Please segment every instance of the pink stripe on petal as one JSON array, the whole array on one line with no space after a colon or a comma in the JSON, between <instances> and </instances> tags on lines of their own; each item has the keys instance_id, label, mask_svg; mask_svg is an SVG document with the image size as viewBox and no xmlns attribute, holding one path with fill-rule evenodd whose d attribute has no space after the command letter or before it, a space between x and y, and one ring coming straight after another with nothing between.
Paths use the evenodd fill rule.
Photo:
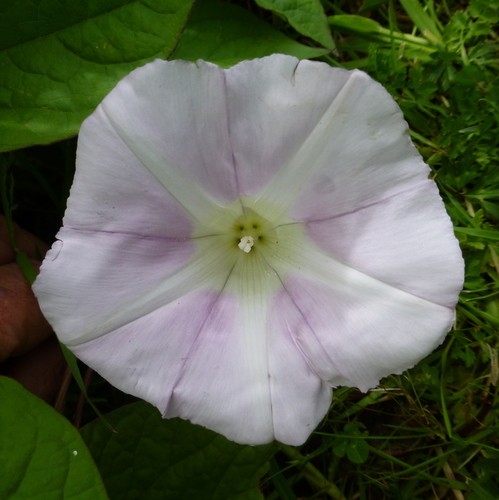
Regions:
<instances>
[{"instance_id":1,"label":"pink stripe on petal","mask_svg":"<svg viewBox=\"0 0 499 500\"><path fill-rule=\"evenodd\" d=\"M188 238L192 231L193 224L188 214L171 195L167 192L129 149L98 109L83 125L79 136L76 172L64 219L65 226L80 229L140 235L157 238Z\"/></svg>"},{"instance_id":2,"label":"pink stripe on petal","mask_svg":"<svg viewBox=\"0 0 499 500\"><path fill-rule=\"evenodd\" d=\"M271 306L271 314L268 340L269 378L275 439L281 442L297 446L303 444L325 415L331 402L332 392L330 387L319 377L296 344L294 336L303 320L286 294L282 293L276 297Z\"/></svg>"},{"instance_id":3,"label":"pink stripe on petal","mask_svg":"<svg viewBox=\"0 0 499 500\"><path fill-rule=\"evenodd\" d=\"M334 69L325 65L277 54L263 59L242 62L226 71L228 112L231 142L234 153L240 193L247 196L257 194L279 170L286 165L321 119L331 100L333 100L348 78L350 72L340 69Z\"/></svg>"},{"instance_id":4,"label":"pink stripe on petal","mask_svg":"<svg viewBox=\"0 0 499 500\"><path fill-rule=\"evenodd\" d=\"M320 100L321 117L296 145L291 156L287 157L284 165L268 183L259 194L264 201L284 212L296 221L307 221L329 217L356 209L360 205L379 201L427 177L429 170L412 144L407 132L407 125L398 106L385 89L366 74L359 71L348 72L327 67L323 69L320 63L307 62L300 77L300 65L297 70L296 85L302 84L309 94L309 100L315 103ZM316 76L320 76L321 80L336 82L337 88L323 101L314 86Z\"/></svg>"},{"instance_id":5,"label":"pink stripe on petal","mask_svg":"<svg viewBox=\"0 0 499 500\"><path fill-rule=\"evenodd\" d=\"M169 406L172 393L196 343L206 321L218 299L218 294L201 290L184 296L124 326L101 337L72 348L75 354L117 387L125 392L145 399L164 411Z\"/></svg>"},{"instance_id":6,"label":"pink stripe on petal","mask_svg":"<svg viewBox=\"0 0 499 500\"><path fill-rule=\"evenodd\" d=\"M191 351L175 388L172 400L165 415L169 417L180 416L216 431L237 442L252 444L260 444L272 441L274 434L268 374L266 339L266 329L254 331L248 329L248 325L244 320L242 308L246 306L239 298L227 293L222 293L203 326L195 345Z\"/></svg>"},{"instance_id":7,"label":"pink stripe on petal","mask_svg":"<svg viewBox=\"0 0 499 500\"><path fill-rule=\"evenodd\" d=\"M308 223L306 227L308 236L335 259L351 267L402 290L443 306L454 307L463 282L463 271L462 258L458 242L454 236L451 222L446 212L434 182L425 180L405 191L381 201L342 215Z\"/></svg>"},{"instance_id":8,"label":"pink stripe on petal","mask_svg":"<svg viewBox=\"0 0 499 500\"><path fill-rule=\"evenodd\" d=\"M416 298L408 294L371 282L359 287L342 283L328 285L297 275L288 279L285 284L286 292L296 307L295 315L303 318L290 327L293 337L314 370L334 386L341 385L355 386L364 391L377 385L381 378L392 373L399 373L415 364L439 345L454 321L454 311Z\"/></svg>"},{"instance_id":9,"label":"pink stripe on petal","mask_svg":"<svg viewBox=\"0 0 499 500\"><path fill-rule=\"evenodd\" d=\"M261 351L252 349L253 340L244 333L244 325L239 324L241 303L233 295L200 291L192 293L102 337L72 348L76 355L121 390L145 399L156 405L168 417L178 416L215 430L239 442L258 444L277 439L285 443L298 445L305 441L326 412L331 400L331 391L310 368L297 348L280 314L273 314L267 333L263 337L261 332L247 332L269 346Z\"/></svg>"},{"instance_id":10,"label":"pink stripe on petal","mask_svg":"<svg viewBox=\"0 0 499 500\"><path fill-rule=\"evenodd\" d=\"M148 167L161 173L164 186L170 189L174 184L168 181L168 177L182 180L186 187L190 184L191 191L199 196L205 194L223 202L232 202L237 196L233 159L228 130L224 74L222 69L212 64L200 61L196 64L183 61L167 61L157 60L132 72L119 83L102 103L101 108L127 144ZM176 190L175 194L182 195L182 203L188 207L187 191Z\"/></svg>"},{"instance_id":11,"label":"pink stripe on petal","mask_svg":"<svg viewBox=\"0 0 499 500\"><path fill-rule=\"evenodd\" d=\"M188 262L194 252L193 243L189 240L180 240L157 237L153 238L119 233L75 230L63 227L58 234L59 240L48 253L42 265L40 274L32 287L43 308L44 314L64 343L72 344L77 343L80 336L93 331L94 337L107 333L101 329L111 314L125 310L146 292L158 287L165 280Z\"/></svg>"}]
</instances>

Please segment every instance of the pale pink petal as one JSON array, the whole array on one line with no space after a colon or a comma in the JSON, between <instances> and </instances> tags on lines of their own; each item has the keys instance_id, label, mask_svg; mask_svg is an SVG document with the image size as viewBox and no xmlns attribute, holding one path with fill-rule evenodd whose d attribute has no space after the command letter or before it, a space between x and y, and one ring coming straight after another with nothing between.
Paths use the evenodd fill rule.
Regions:
<instances>
[{"instance_id":1,"label":"pale pink petal","mask_svg":"<svg viewBox=\"0 0 499 500\"><path fill-rule=\"evenodd\" d=\"M122 141L101 112L97 111L84 124L79 138L76 173L64 219L64 226L57 235L58 239L46 256L34 288L45 314L64 342L71 343L90 331L95 335L103 334L99 327L109 316L151 288L155 287L192 257L194 250L190 237L193 225L190 217L159 183Z\"/></svg>"},{"instance_id":2,"label":"pale pink petal","mask_svg":"<svg viewBox=\"0 0 499 500\"><path fill-rule=\"evenodd\" d=\"M200 290L185 294L176 300L166 304L100 337L72 347L74 353L114 385L124 391L149 401L164 412L169 403L174 387L193 346L200 335L219 297L218 293Z\"/></svg>"},{"instance_id":3,"label":"pale pink petal","mask_svg":"<svg viewBox=\"0 0 499 500\"><path fill-rule=\"evenodd\" d=\"M106 334L116 326L150 310L163 298L160 291L166 280L189 262L195 250L191 241L178 241L174 238L155 238L120 233L75 229L63 227L58 234L59 239L47 254L33 288L45 315L63 343L71 345ZM155 293L160 296L155 299L147 298ZM133 309L131 304L139 304Z\"/></svg>"},{"instance_id":4,"label":"pale pink petal","mask_svg":"<svg viewBox=\"0 0 499 500\"><path fill-rule=\"evenodd\" d=\"M253 444L261 444L276 439L289 444L301 444L324 415L331 396L326 386L300 356L289 333L283 329L273 332L277 324L271 320L271 299L282 287L280 280L263 260L249 265L247 258L241 258L236 264L215 307L209 316L197 341L186 360L175 388L171 402L167 409L166 416L180 416L215 430L238 442ZM284 353L290 354L290 358L278 359Z\"/></svg>"},{"instance_id":5,"label":"pale pink petal","mask_svg":"<svg viewBox=\"0 0 499 500\"><path fill-rule=\"evenodd\" d=\"M326 65L302 61L288 56L275 55L265 58L243 62L226 71L227 91L227 101L231 143L233 148L239 186L240 194L250 196L258 193L275 173L284 167L297 152L303 143L323 119L324 113L340 91L351 74L343 69L334 69ZM303 165L304 169L308 168L308 163Z\"/></svg>"},{"instance_id":6,"label":"pale pink petal","mask_svg":"<svg viewBox=\"0 0 499 500\"><path fill-rule=\"evenodd\" d=\"M295 146L291 157L286 158L282 167L257 196L261 201L287 213L293 220L306 221L329 217L356 209L367 204L375 203L406 189L411 185L427 178L429 170L412 144L407 133L407 125L396 103L381 85L362 72L323 67L319 63L303 62L297 66L293 82L296 87L303 86L303 92L309 95L309 100L315 104L321 94L314 86L317 77L340 83L341 87L330 93L327 102L321 100L322 112L320 119Z\"/></svg>"},{"instance_id":7,"label":"pale pink petal","mask_svg":"<svg viewBox=\"0 0 499 500\"><path fill-rule=\"evenodd\" d=\"M231 202L237 197L235 173L228 129L224 71L211 63L199 62L195 64L179 61L166 61L157 60L129 74L117 85L99 107L99 117L106 117L126 144L169 192L186 208L196 216L202 215L211 198L225 202Z\"/></svg>"},{"instance_id":8,"label":"pale pink petal","mask_svg":"<svg viewBox=\"0 0 499 500\"><path fill-rule=\"evenodd\" d=\"M294 336L295 327L287 313L287 309L280 307L277 301L270 301L270 326L267 333L268 337L269 379L272 400L272 409L275 439L286 444L301 445L317 426L325 415L331 402L332 392L329 386L318 376L297 345Z\"/></svg>"},{"instance_id":9,"label":"pale pink petal","mask_svg":"<svg viewBox=\"0 0 499 500\"><path fill-rule=\"evenodd\" d=\"M454 236L451 221L446 213L434 181L423 180L406 191L380 201L334 217L314 221L307 224L307 235L334 258L347 265L395 287L435 303L453 308L463 284L463 261L457 240Z\"/></svg>"},{"instance_id":10,"label":"pale pink petal","mask_svg":"<svg viewBox=\"0 0 499 500\"><path fill-rule=\"evenodd\" d=\"M224 291L204 323L202 331L195 345L189 354L181 371L169 405L166 410L165 416L169 417L180 416L221 433L230 439L249 444L259 444L270 442L274 437L272 409L268 372L267 343L264 310L255 310L256 317L248 317L246 313L251 306L248 301ZM258 302L263 305L263 300L257 297Z\"/></svg>"},{"instance_id":11,"label":"pale pink petal","mask_svg":"<svg viewBox=\"0 0 499 500\"><path fill-rule=\"evenodd\" d=\"M34 286L34 290L49 321L65 343L70 344L107 333L104 325L108 319L157 287L184 265L194 255L194 243L190 240L193 227L192 218L144 166L123 142L103 113L99 110L84 123L79 137L76 173L64 219L64 226L57 235L58 240L48 253Z\"/></svg>"},{"instance_id":12,"label":"pale pink petal","mask_svg":"<svg viewBox=\"0 0 499 500\"><path fill-rule=\"evenodd\" d=\"M291 333L278 315L271 315L269 298L265 292L281 286L275 274L270 283L261 283L258 278L241 282L238 278L249 270L236 267L225 284L223 293L197 291L186 295L139 318L99 338L73 347L74 352L118 388L152 402L168 417L180 416L219 432L236 441L251 444L261 444L276 439L289 444L302 444L327 412L331 397L331 390L311 369L296 346Z\"/></svg>"},{"instance_id":13,"label":"pale pink petal","mask_svg":"<svg viewBox=\"0 0 499 500\"><path fill-rule=\"evenodd\" d=\"M375 386L383 376L393 373L400 373L413 365L437 347L451 327L455 316L455 309L428 301L375 279L336 261L310 244L296 246L294 255L286 262L275 263L274 269L284 278L284 290L280 294L274 306L287 320L295 341L314 370L333 386L342 385L355 386L364 391ZM438 286L442 280L436 280L428 286Z\"/></svg>"},{"instance_id":14,"label":"pale pink petal","mask_svg":"<svg viewBox=\"0 0 499 500\"><path fill-rule=\"evenodd\" d=\"M123 233L145 237L186 239L191 235L193 224L189 215L133 153L116 132L103 112L101 107L83 123L79 136L75 176L63 222L66 228L81 229L91 231L102 231L110 233Z\"/></svg>"}]
</instances>

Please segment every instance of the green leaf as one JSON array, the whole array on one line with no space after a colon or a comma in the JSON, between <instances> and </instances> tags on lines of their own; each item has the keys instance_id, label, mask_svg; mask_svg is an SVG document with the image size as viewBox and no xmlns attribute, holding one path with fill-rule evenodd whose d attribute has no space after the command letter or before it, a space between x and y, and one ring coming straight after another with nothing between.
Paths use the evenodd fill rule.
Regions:
<instances>
[{"instance_id":1,"label":"green leaf","mask_svg":"<svg viewBox=\"0 0 499 500\"><path fill-rule=\"evenodd\" d=\"M167 58L175 46L189 14L192 0L48 0L36 3L36 9L31 0L0 0L0 142L0 151L19 148L34 144L44 144L68 137L77 133L81 123L120 79L136 67L156 58Z\"/></svg>"},{"instance_id":2,"label":"green leaf","mask_svg":"<svg viewBox=\"0 0 499 500\"><path fill-rule=\"evenodd\" d=\"M455 232L480 238L487 240L495 241L499 241L499 232L495 230L491 230L475 228L455 227Z\"/></svg>"},{"instance_id":3,"label":"green leaf","mask_svg":"<svg viewBox=\"0 0 499 500\"><path fill-rule=\"evenodd\" d=\"M20 384L6 377L0 377L0 429L1 435L0 458L0 499L32 499L55 500L63 498L67 500L99 500L108 498L96 467L79 433L66 419L45 403L24 389Z\"/></svg>"},{"instance_id":4,"label":"green leaf","mask_svg":"<svg viewBox=\"0 0 499 500\"><path fill-rule=\"evenodd\" d=\"M414 23L426 38L437 44L442 44L442 39L440 31L437 24L438 20L426 12L421 5L418 0L400 0L400 2Z\"/></svg>"},{"instance_id":5,"label":"green leaf","mask_svg":"<svg viewBox=\"0 0 499 500\"><path fill-rule=\"evenodd\" d=\"M205 500L248 499L262 499L257 487L258 479L266 470L267 463L274 451L274 445L258 446L245 446L236 444L213 432L179 419L163 420L156 409L145 403L141 402L125 406L105 416L117 432L112 434L98 419L82 429L82 434L98 465L111 498L123 500L139 498L169 500L189 500L201 498Z\"/></svg>"},{"instance_id":6,"label":"green leaf","mask_svg":"<svg viewBox=\"0 0 499 500\"><path fill-rule=\"evenodd\" d=\"M428 41L423 38L417 37L412 35L390 30L381 26L377 21L366 17L355 15L335 15L328 17L328 22L331 26L339 31L358 36L367 40L380 43L401 42L417 46L422 50L433 50L430 46Z\"/></svg>"},{"instance_id":7,"label":"green leaf","mask_svg":"<svg viewBox=\"0 0 499 500\"><path fill-rule=\"evenodd\" d=\"M362 36L369 37L376 42L379 36L379 35L383 33L386 29L381 26L377 21L363 16L353 15L336 15L328 17L328 23L334 28L338 29L347 33Z\"/></svg>"},{"instance_id":8,"label":"green leaf","mask_svg":"<svg viewBox=\"0 0 499 500\"><path fill-rule=\"evenodd\" d=\"M316 41L325 47L333 49L334 45L327 21L327 18L320 0L256 0L257 4L264 8L272 11L279 15L283 16L296 31Z\"/></svg>"},{"instance_id":9,"label":"green leaf","mask_svg":"<svg viewBox=\"0 0 499 500\"><path fill-rule=\"evenodd\" d=\"M348 459L353 463L357 464L361 464L367 461L369 453L369 447L365 440L361 439L352 439L349 443L346 451Z\"/></svg>"},{"instance_id":10,"label":"green leaf","mask_svg":"<svg viewBox=\"0 0 499 500\"><path fill-rule=\"evenodd\" d=\"M317 57L326 54L330 50L305 46L287 37L242 8L233 5L220 3L213 0L205 0L196 3L190 19L175 51L171 58L190 60L203 59L227 67L246 59L262 57L275 53L281 53L295 56L301 59Z\"/></svg>"},{"instance_id":11,"label":"green leaf","mask_svg":"<svg viewBox=\"0 0 499 500\"><path fill-rule=\"evenodd\" d=\"M369 447L364 438L368 436L367 432L363 431L363 425L357 422L349 422L344 427L344 435L340 435L336 436L333 445L333 451L335 455L341 458L346 455L351 462L357 464L362 464L367 460L369 453Z\"/></svg>"}]
</instances>

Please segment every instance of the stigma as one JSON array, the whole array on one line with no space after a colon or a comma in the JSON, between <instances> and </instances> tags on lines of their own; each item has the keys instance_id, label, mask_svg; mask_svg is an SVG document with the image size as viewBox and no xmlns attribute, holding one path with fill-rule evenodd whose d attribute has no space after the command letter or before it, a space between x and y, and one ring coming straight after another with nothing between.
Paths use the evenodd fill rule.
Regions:
<instances>
[{"instance_id":1,"label":"stigma","mask_svg":"<svg viewBox=\"0 0 499 500\"><path fill-rule=\"evenodd\" d=\"M250 252L254 244L254 239L251 235L246 235L241 238L239 243L238 245L239 249L240 249L246 253Z\"/></svg>"}]
</instances>

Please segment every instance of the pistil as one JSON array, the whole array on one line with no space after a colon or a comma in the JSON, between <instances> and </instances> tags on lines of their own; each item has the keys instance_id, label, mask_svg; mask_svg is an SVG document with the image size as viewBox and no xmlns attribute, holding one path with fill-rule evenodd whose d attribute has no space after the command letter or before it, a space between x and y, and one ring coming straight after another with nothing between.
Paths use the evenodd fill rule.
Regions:
<instances>
[{"instance_id":1,"label":"pistil","mask_svg":"<svg viewBox=\"0 0 499 500\"><path fill-rule=\"evenodd\" d=\"M239 249L240 249L246 253L250 252L254 244L254 239L252 236L246 235L241 238L239 243L238 245Z\"/></svg>"}]
</instances>

